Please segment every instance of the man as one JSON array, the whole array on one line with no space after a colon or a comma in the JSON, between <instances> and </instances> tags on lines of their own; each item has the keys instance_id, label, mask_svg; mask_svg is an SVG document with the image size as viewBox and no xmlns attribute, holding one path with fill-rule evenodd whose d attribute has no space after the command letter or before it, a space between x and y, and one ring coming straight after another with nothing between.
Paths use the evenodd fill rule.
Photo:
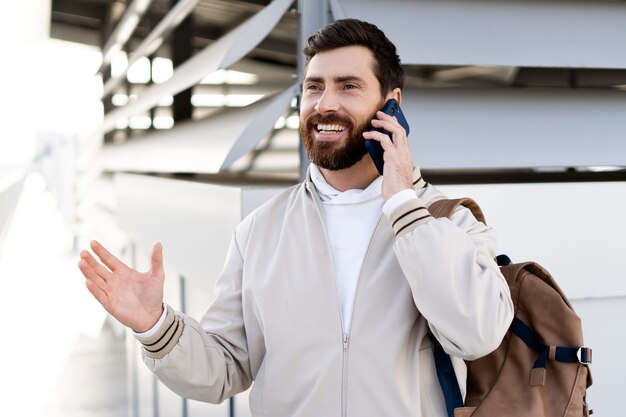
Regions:
<instances>
[{"instance_id":1,"label":"man","mask_svg":"<svg viewBox=\"0 0 626 417\"><path fill-rule=\"evenodd\" d=\"M281 193L247 217L235 231L223 271L217 282L216 297L199 323L163 304L162 250L160 244L154 245L151 271L142 274L127 267L94 241L91 247L104 266L84 250L79 265L90 291L116 319L134 330L143 347L144 361L165 385L184 397L217 403L253 385L249 401L253 416L446 416L434 368L429 330L436 336L446 351L459 358L472 359L487 354L498 346L512 318L513 308L508 288L493 260L496 253L494 231L477 221L465 207L456 212L452 220L431 218L426 206L443 195L423 180L412 162L405 131L394 118L377 111L389 98L402 99L403 73L394 46L377 27L364 22L350 19L334 22L311 37L304 51L307 61L301 104L301 133L311 164L306 181ZM366 139L379 141L384 149L384 173L380 177L363 144ZM369 129L370 125L391 132L391 136Z\"/></svg>"}]
</instances>

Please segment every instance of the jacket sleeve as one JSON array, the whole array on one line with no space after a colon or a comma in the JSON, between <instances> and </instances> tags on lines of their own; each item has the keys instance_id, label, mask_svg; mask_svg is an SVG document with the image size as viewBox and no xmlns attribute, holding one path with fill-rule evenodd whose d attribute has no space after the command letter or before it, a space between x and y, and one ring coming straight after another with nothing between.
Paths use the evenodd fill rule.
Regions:
<instances>
[{"instance_id":1,"label":"jacket sleeve","mask_svg":"<svg viewBox=\"0 0 626 417\"><path fill-rule=\"evenodd\" d=\"M244 324L242 316L241 287L243 260L233 237L224 268L216 284L216 296L200 323L166 305L167 313L165 322L151 338L137 338L143 346L142 355L144 362L166 386L183 397L211 403L219 403L229 397L247 389L252 383Z\"/></svg>"},{"instance_id":2,"label":"jacket sleeve","mask_svg":"<svg viewBox=\"0 0 626 417\"><path fill-rule=\"evenodd\" d=\"M494 259L496 255L496 237L493 230L475 219L470 210L464 207L459 208L450 219L432 217L419 197L408 201L395 209L389 216L396 238L394 250L411 288L415 304L428 323L431 330L448 353L470 361L490 353L499 346L513 318L513 306L508 286Z\"/></svg>"}]
</instances>

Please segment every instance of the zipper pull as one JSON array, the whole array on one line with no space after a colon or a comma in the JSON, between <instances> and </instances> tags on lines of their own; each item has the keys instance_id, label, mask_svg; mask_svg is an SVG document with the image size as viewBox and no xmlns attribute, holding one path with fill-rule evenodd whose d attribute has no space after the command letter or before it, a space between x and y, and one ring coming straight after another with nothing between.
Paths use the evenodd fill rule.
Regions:
<instances>
[{"instance_id":1,"label":"zipper pull","mask_svg":"<svg viewBox=\"0 0 626 417\"><path fill-rule=\"evenodd\" d=\"M348 335L344 335L343 338L343 349L345 353L348 349Z\"/></svg>"}]
</instances>

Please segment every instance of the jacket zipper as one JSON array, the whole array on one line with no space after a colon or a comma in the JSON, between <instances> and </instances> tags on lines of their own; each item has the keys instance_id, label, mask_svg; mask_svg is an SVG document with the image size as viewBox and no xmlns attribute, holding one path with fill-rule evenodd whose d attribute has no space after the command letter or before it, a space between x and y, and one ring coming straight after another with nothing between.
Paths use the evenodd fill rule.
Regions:
<instances>
[{"instance_id":1,"label":"jacket zipper","mask_svg":"<svg viewBox=\"0 0 626 417\"><path fill-rule=\"evenodd\" d=\"M342 373L342 381L341 404L341 417L347 417L347 392L348 364L348 353L349 339L349 335L344 333L343 338L343 350Z\"/></svg>"},{"instance_id":2,"label":"jacket zipper","mask_svg":"<svg viewBox=\"0 0 626 417\"><path fill-rule=\"evenodd\" d=\"M331 254L330 259L331 271L335 287L336 295L338 306L340 324L342 336L342 364L341 387L341 417L347 417L347 381L349 337L348 333L349 329L345 329L343 322L343 313L341 309L341 301L339 297L337 282L337 277L335 271L334 262ZM317 212L324 231L324 235L326 239L326 244L330 251L330 243L328 239L328 232L326 228L325 218L319 197L316 195L316 191L309 189Z\"/></svg>"},{"instance_id":3,"label":"jacket zipper","mask_svg":"<svg viewBox=\"0 0 626 417\"><path fill-rule=\"evenodd\" d=\"M345 329L343 336L343 358L342 381L342 404L341 417L347 417L347 408L348 368L350 332L351 329ZM383 215L381 215L375 227L364 256L362 265L354 295L352 315L350 322L350 327L352 326L354 318L354 313L356 309L357 296L360 286L363 274L363 270L373 241L380 224ZM340 317L342 325L343 330L343 318Z\"/></svg>"},{"instance_id":4,"label":"jacket zipper","mask_svg":"<svg viewBox=\"0 0 626 417\"><path fill-rule=\"evenodd\" d=\"M349 335L350 329L344 329L343 320L343 313L341 310L341 302L339 298L337 283L337 278L335 272L334 263L331 256L330 261L332 273L334 279L337 297L337 301L339 305L339 318L342 331L342 348L343 352L342 365L341 400L341 417L347 417L347 390L349 343L350 339ZM313 201L324 231L327 247L330 248L330 243L328 240L328 233L322 212L321 203L318 196L307 185L312 196ZM381 214L368 244L363 261L364 265L370 250L373 239L379 227L383 215ZM357 296L363 272L363 267L360 271L354 296L352 315L350 323L351 328L353 318L356 305Z\"/></svg>"}]
</instances>

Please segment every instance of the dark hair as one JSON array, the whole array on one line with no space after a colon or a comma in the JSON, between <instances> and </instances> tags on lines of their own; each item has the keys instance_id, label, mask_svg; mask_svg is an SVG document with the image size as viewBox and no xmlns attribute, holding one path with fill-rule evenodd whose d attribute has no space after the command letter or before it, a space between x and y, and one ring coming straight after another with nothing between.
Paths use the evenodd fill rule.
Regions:
<instances>
[{"instance_id":1,"label":"dark hair","mask_svg":"<svg viewBox=\"0 0 626 417\"><path fill-rule=\"evenodd\" d=\"M372 51L375 62L373 71L380 84L381 92L383 96L395 88L403 88L404 82L404 73L395 46L378 27L370 23L354 19L342 19L334 22L324 27L308 39L307 45L303 49L303 53L306 58L307 66L312 57L318 53L348 46L359 45L364 46Z\"/></svg>"}]
</instances>

